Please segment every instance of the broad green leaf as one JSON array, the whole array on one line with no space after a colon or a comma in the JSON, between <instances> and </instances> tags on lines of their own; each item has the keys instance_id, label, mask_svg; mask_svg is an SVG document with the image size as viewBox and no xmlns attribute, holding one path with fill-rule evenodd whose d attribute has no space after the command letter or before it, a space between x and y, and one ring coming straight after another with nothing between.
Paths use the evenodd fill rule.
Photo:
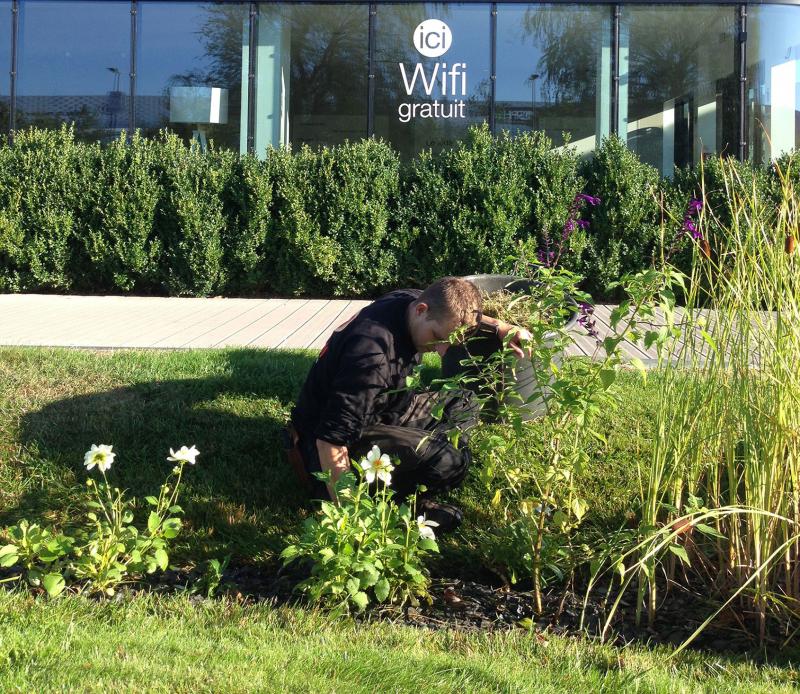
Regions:
<instances>
[{"instance_id":1,"label":"broad green leaf","mask_svg":"<svg viewBox=\"0 0 800 694\"><path fill-rule=\"evenodd\" d=\"M360 591L360 583L358 579L352 576L346 583L346 588L349 594L353 596Z\"/></svg>"},{"instance_id":2,"label":"broad green leaf","mask_svg":"<svg viewBox=\"0 0 800 694\"><path fill-rule=\"evenodd\" d=\"M418 541L418 546L420 549L432 552L439 552L438 544L432 539L427 538L423 538Z\"/></svg>"},{"instance_id":3,"label":"broad green leaf","mask_svg":"<svg viewBox=\"0 0 800 694\"><path fill-rule=\"evenodd\" d=\"M374 585L378 581L380 574L374 567L369 565L364 567L363 571L361 572L359 584L361 589L365 589Z\"/></svg>"},{"instance_id":4,"label":"broad green leaf","mask_svg":"<svg viewBox=\"0 0 800 694\"><path fill-rule=\"evenodd\" d=\"M177 518L169 518L164 522L163 527L164 537L171 539L177 536L181 530L182 524L181 520Z\"/></svg>"},{"instance_id":5,"label":"broad green leaf","mask_svg":"<svg viewBox=\"0 0 800 694\"><path fill-rule=\"evenodd\" d=\"M612 369L602 369L599 373L600 378L602 383L605 388L609 388L613 384L616 379L616 371Z\"/></svg>"},{"instance_id":6,"label":"broad green leaf","mask_svg":"<svg viewBox=\"0 0 800 694\"><path fill-rule=\"evenodd\" d=\"M385 577L381 577L376 583L374 587L374 591L377 599L380 602L384 602L387 598L389 594L390 590L389 582Z\"/></svg>"},{"instance_id":7,"label":"broad green leaf","mask_svg":"<svg viewBox=\"0 0 800 694\"><path fill-rule=\"evenodd\" d=\"M293 545L289 545L281 552L280 557L284 562L288 562L292 560L299 555L300 550L297 546Z\"/></svg>"},{"instance_id":8,"label":"broad green leaf","mask_svg":"<svg viewBox=\"0 0 800 694\"><path fill-rule=\"evenodd\" d=\"M18 561L18 551L16 545L9 544L0 548L0 567L5 568L12 566Z\"/></svg>"},{"instance_id":9,"label":"broad green leaf","mask_svg":"<svg viewBox=\"0 0 800 694\"><path fill-rule=\"evenodd\" d=\"M587 505L585 501L577 497L573 499L571 505L571 509L577 520L580 521L585 514L587 509Z\"/></svg>"},{"instance_id":10,"label":"broad green leaf","mask_svg":"<svg viewBox=\"0 0 800 694\"><path fill-rule=\"evenodd\" d=\"M686 550L683 546L677 545L669 545L669 550L674 554L684 563L688 566L690 566L690 561Z\"/></svg>"},{"instance_id":11,"label":"broad green leaf","mask_svg":"<svg viewBox=\"0 0 800 694\"><path fill-rule=\"evenodd\" d=\"M693 526L699 531L705 534L716 538L723 539L727 539L726 536L717 531L716 529L706 524L700 523Z\"/></svg>"},{"instance_id":12,"label":"broad green leaf","mask_svg":"<svg viewBox=\"0 0 800 694\"><path fill-rule=\"evenodd\" d=\"M517 626L530 631L533 627L533 623L531 619L526 617L526 618L521 619L517 622Z\"/></svg>"},{"instance_id":13,"label":"broad green leaf","mask_svg":"<svg viewBox=\"0 0 800 694\"><path fill-rule=\"evenodd\" d=\"M163 549L157 549L154 556L158 565L162 570L166 570L168 565L168 556L167 552Z\"/></svg>"},{"instance_id":14,"label":"broad green leaf","mask_svg":"<svg viewBox=\"0 0 800 694\"><path fill-rule=\"evenodd\" d=\"M176 504L168 508L169 513L176 514L180 514L184 512L181 506Z\"/></svg>"},{"instance_id":15,"label":"broad green leaf","mask_svg":"<svg viewBox=\"0 0 800 694\"><path fill-rule=\"evenodd\" d=\"M639 372L645 382L646 382L647 378L647 371L645 366L643 362L640 358L636 357L632 357L630 360L630 364Z\"/></svg>"},{"instance_id":16,"label":"broad green leaf","mask_svg":"<svg viewBox=\"0 0 800 694\"><path fill-rule=\"evenodd\" d=\"M369 601L367 594L362 591L359 591L350 597L351 601L355 604L359 611L365 610L368 605Z\"/></svg>"},{"instance_id":17,"label":"broad green leaf","mask_svg":"<svg viewBox=\"0 0 800 694\"><path fill-rule=\"evenodd\" d=\"M42 585L47 592L49 597L55 597L63 591L65 587L65 583L61 574L55 573L46 574L42 579Z\"/></svg>"},{"instance_id":18,"label":"broad green leaf","mask_svg":"<svg viewBox=\"0 0 800 694\"><path fill-rule=\"evenodd\" d=\"M147 496L146 498L145 496L145 501L149 504L153 506L157 506L158 505L158 501L156 497L152 496Z\"/></svg>"},{"instance_id":19,"label":"broad green leaf","mask_svg":"<svg viewBox=\"0 0 800 694\"><path fill-rule=\"evenodd\" d=\"M150 515L149 513L147 528L148 526L148 531L152 533L156 531L161 523L161 519L158 513L151 511Z\"/></svg>"}]
</instances>

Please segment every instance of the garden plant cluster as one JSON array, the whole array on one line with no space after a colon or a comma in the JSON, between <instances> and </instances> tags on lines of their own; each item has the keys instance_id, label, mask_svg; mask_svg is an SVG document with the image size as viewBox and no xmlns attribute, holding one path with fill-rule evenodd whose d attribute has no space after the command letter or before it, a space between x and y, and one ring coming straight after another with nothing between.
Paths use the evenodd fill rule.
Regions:
<instances>
[{"instance_id":1,"label":"garden plant cluster","mask_svg":"<svg viewBox=\"0 0 800 694\"><path fill-rule=\"evenodd\" d=\"M85 214L102 215L113 208L117 226L88 222L59 204L67 194L90 200L102 187L48 188L39 214L62 216L64 235L36 236L26 217L34 199L25 188L0 183L0 253L7 290L59 276L66 281L81 263L96 263L98 288L119 280L118 288L135 289L140 276L127 271L131 257L153 270L151 289L166 266L174 293L208 292L227 287L262 289L273 251L283 264L271 286L286 291L370 292L397 278L404 257L406 278L422 281L432 274L511 268L533 281L529 292L486 296L485 312L530 330L529 356L521 363L506 342L490 356L480 356L472 339L459 330L449 339L467 352L459 374L425 378L425 365L407 384L437 390L471 389L483 405L484 419L469 435L475 462L469 482L479 496L480 519L460 535L503 580L529 590L532 612L542 615L544 590L558 585L604 596L601 636L608 636L623 605L632 603L636 621L655 626L658 612L678 590L699 591L715 605L694 636L725 610L758 643L790 644L800 626L800 275L797 250L799 163L791 156L762 172L728 159L710 159L695 172L677 171L673 183L660 182L641 166L616 168L633 156L613 138L605 143L589 166L580 164L568 150L553 151L539 135L495 139L479 128L459 147L403 165L381 142L368 141L323 151L271 152L266 162L215 151L204 157L167 135L158 143L137 138L105 147L75 143L70 132L21 134L13 148L0 148L19 176L40 166L68 181L60 166L96 165L117 207L87 205ZM397 460L376 447L336 482L337 499L314 508L297 534L282 542L281 560L303 574L295 588L336 613L362 613L374 605L417 606L431 601L431 565L442 545L436 525L415 510L415 500L395 504L390 485ZM65 524L51 527L39 519L18 521L0 532L0 567L15 581L52 596L69 590L107 596L170 566L171 542L182 530L178 492L186 464L196 463L196 447L169 450L173 469L157 495L135 500L105 478L116 458L111 445L94 444L84 458L86 469L99 472L103 482L88 478L83 503ZM625 372L657 383L652 445L635 462L637 497L619 527L602 529L587 523L592 503L577 481L590 463L589 447L609 447L601 417L621 406ZM610 314L610 332L601 338L581 272L589 270L619 302ZM565 350L581 337L595 346L590 359L564 359ZM655 365L625 354L629 344L656 349ZM612 227L627 233L638 223L644 231L634 244L605 233ZM337 237L321 215L329 214L354 236ZM523 369L532 378L532 392L522 395L516 384ZM390 214L402 190L414 204ZM221 581L225 563L215 561L211 592ZM55 141L67 149L60 160L45 156ZM440 248L427 262L414 244ZM483 265L461 266L470 247ZM165 235L152 237L152 220L160 215ZM203 187L211 181L226 194L217 199ZM407 231L387 242L392 223ZM303 266L294 287L282 283ZM229 269L225 286L213 267ZM345 175L360 178L362 187L346 184ZM371 166L395 171L384 179ZM227 225L234 208L241 226ZM386 195L374 205L365 193ZM498 237L477 236L490 227ZM126 218L145 222L124 227Z\"/></svg>"}]
</instances>

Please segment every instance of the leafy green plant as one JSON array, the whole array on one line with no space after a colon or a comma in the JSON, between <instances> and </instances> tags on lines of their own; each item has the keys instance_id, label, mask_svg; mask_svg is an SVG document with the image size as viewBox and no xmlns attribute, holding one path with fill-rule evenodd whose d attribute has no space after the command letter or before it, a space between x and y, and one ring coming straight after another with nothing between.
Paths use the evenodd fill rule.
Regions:
<instances>
[{"instance_id":1,"label":"leafy green plant","mask_svg":"<svg viewBox=\"0 0 800 694\"><path fill-rule=\"evenodd\" d=\"M300 560L311 562L311 576L298 586L311 600L340 612L363 611L372 603L415 603L428 595L429 576L423 562L426 556L439 550L432 529L437 525L421 516L414 519L414 503L395 505L389 484L393 467L388 457L375 446L367 457L359 463L352 462L360 477L348 471L335 482L337 502L323 501L319 513L306 520L300 540L284 549L281 555L285 563ZM374 482L378 489L371 494L370 486Z\"/></svg>"},{"instance_id":2,"label":"leafy green plant","mask_svg":"<svg viewBox=\"0 0 800 694\"><path fill-rule=\"evenodd\" d=\"M22 576L31 586L44 588L51 597L59 594L68 586L74 585L90 593L114 594L117 587L142 575L167 568L169 542L179 534L182 524L179 517L183 512L178 503L178 493L185 465L194 463L198 452L194 447L171 451L168 460L177 463L161 488L158 497L148 496L145 500L150 509L145 529L134 525L135 500L126 498L124 492L109 485L106 473L114 461L113 446L95 445L86 453L84 463L89 471L96 466L104 480L98 484L91 477L86 483L92 497L86 504L86 512L79 523L66 529L61 535L24 520L2 532L10 542L0 549L0 567L20 565Z\"/></svg>"},{"instance_id":3,"label":"leafy green plant","mask_svg":"<svg viewBox=\"0 0 800 694\"><path fill-rule=\"evenodd\" d=\"M524 264L535 272L536 281L528 295L508 296L506 308L495 311L501 319L511 317L531 333L526 362L520 362L508 345L513 333L505 338L503 348L488 356L470 356L461 362L462 373L444 382L443 387L472 387L490 408L494 419L501 423L487 436L473 434L471 446L483 464L481 479L491 498L492 505L500 510L505 527L497 539L526 549L514 566L526 565L533 583L535 609L541 613L544 575L561 576L575 564L573 536L588 512L588 502L578 494L573 480L587 462L586 437L604 441L603 433L593 426L600 412L616 406L619 396L614 384L623 361L622 342L646 338L646 320L655 314L654 298L665 293L671 278L652 270L624 277L621 282L627 298L610 314L611 334L600 342L592 319L593 309L576 287L578 276L561 268L542 266L534 262ZM563 352L577 339L565 320L574 308L564 295L578 297L579 322L596 341L594 359L562 361ZM537 464L521 458L522 441L541 436L536 448ZM546 426L528 427L533 417L544 417ZM516 385L522 371L528 388L523 392ZM644 363L633 358L632 363L644 374Z\"/></svg>"},{"instance_id":4,"label":"leafy green plant","mask_svg":"<svg viewBox=\"0 0 800 694\"><path fill-rule=\"evenodd\" d=\"M227 555L221 560L214 558L210 559L207 563L206 568L200 579L191 587L191 592L196 594L201 593L208 598L214 597L222 584L224 573L230 563L231 555Z\"/></svg>"}]
</instances>

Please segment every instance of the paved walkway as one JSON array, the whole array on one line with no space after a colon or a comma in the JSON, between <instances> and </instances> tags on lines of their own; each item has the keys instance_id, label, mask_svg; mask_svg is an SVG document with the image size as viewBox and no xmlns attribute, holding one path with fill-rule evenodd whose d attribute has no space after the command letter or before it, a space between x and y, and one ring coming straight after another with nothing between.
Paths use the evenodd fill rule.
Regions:
<instances>
[{"instance_id":1,"label":"paved walkway","mask_svg":"<svg viewBox=\"0 0 800 694\"><path fill-rule=\"evenodd\" d=\"M239 347L320 349L334 329L369 302L344 300L184 298L0 294L0 346L52 346L100 349L129 348L152 349L177 349ZM577 327L576 343L569 353L576 355L592 355L596 342ZM597 305L594 316L601 338L609 332L610 305ZM632 344L623 344L626 355L650 362L655 356Z\"/></svg>"}]
</instances>

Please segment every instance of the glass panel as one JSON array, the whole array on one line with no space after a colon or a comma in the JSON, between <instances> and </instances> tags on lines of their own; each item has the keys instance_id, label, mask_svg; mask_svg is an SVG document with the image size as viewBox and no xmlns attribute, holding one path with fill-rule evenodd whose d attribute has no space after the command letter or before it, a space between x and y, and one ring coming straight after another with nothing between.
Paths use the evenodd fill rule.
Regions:
<instances>
[{"instance_id":1,"label":"glass panel","mask_svg":"<svg viewBox=\"0 0 800 694\"><path fill-rule=\"evenodd\" d=\"M571 142L582 155L595 149L597 138L609 134L610 102L611 33L610 8L601 6L498 5L497 25L496 128L516 132L543 130L556 145L564 144L563 132L571 134Z\"/></svg>"},{"instance_id":2,"label":"glass panel","mask_svg":"<svg viewBox=\"0 0 800 694\"><path fill-rule=\"evenodd\" d=\"M126 2L66 2L29 0L20 4L17 91L17 129L29 126L56 127L65 122L74 122L77 136L83 139L113 139L127 124L127 77L130 67L130 4Z\"/></svg>"},{"instance_id":3,"label":"glass panel","mask_svg":"<svg viewBox=\"0 0 800 694\"><path fill-rule=\"evenodd\" d=\"M624 7L620 39L620 133L627 133L628 146L665 175L672 175L674 166L698 163L703 156L713 153L736 155L738 119L738 82L735 75L735 8L731 6L703 7L671 6L667 7Z\"/></svg>"},{"instance_id":4,"label":"glass panel","mask_svg":"<svg viewBox=\"0 0 800 694\"><path fill-rule=\"evenodd\" d=\"M754 163L766 163L797 147L800 137L800 7L762 7L751 7L748 12L747 75L747 93L748 137L750 157Z\"/></svg>"},{"instance_id":5,"label":"glass panel","mask_svg":"<svg viewBox=\"0 0 800 694\"><path fill-rule=\"evenodd\" d=\"M425 148L439 148L463 137L468 126L488 121L490 92L490 6L486 4L429 4L379 5L377 10L376 41L375 135L386 138L405 156L410 156Z\"/></svg>"},{"instance_id":6,"label":"glass panel","mask_svg":"<svg viewBox=\"0 0 800 694\"><path fill-rule=\"evenodd\" d=\"M368 36L369 10L368 5L323 5L309 4L285 5L261 4L259 12L258 60L257 68L256 151L260 153L267 147L290 143L295 147L302 145L331 145L367 137Z\"/></svg>"},{"instance_id":7,"label":"glass panel","mask_svg":"<svg viewBox=\"0 0 800 694\"><path fill-rule=\"evenodd\" d=\"M246 137L246 110L243 106L243 85L246 96L247 78L243 74L243 55L247 53L249 26L247 6L242 4L200 4L181 2L158 3L144 2L139 4L137 35L137 72L135 106L135 124L146 134L151 135L165 127L179 134L186 140L195 139L203 146L211 139L218 146L237 150L244 149Z\"/></svg>"},{"instance_id":8,"label":"glass panel","mask_svg":"<svg viewBox=\"0 0 800 694\"><path fill-rule=\"evenodd\" d=\"M11 2L6 0L0 0L0 134L7 134L9 126L10 92L10 74L11 46L12 19L11 10Z\"/></svg>"}]
</instances>

